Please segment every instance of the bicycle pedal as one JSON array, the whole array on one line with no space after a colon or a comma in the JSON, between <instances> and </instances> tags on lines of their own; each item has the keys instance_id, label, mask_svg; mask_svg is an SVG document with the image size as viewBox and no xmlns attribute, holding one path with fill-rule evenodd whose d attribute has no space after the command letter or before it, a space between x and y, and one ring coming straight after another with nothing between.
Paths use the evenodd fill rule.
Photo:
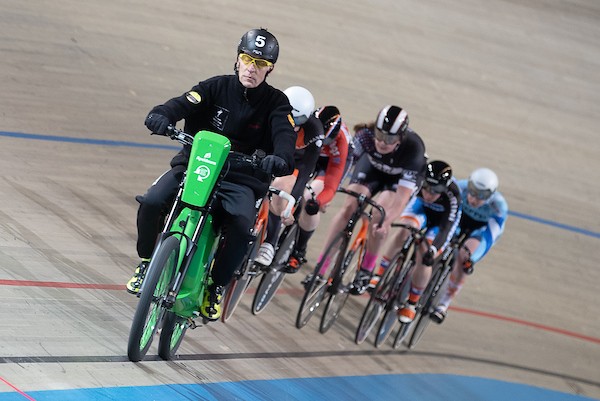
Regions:
<instances>
[{"instance_id":1,"label":"bicycle pedal","mask_svg":"<svg viewBox=\"0 0 600 401\"><path fill-rule=\"evenodd\" d=\"M198 324L196 324L195 320L191 318L189 318L188 317L187 322L188 329L190 329L192 330L197 328L200 327ZM199 313L198 312L194 312L194 315L199 315Z\"/></svg>"}]
</instances>

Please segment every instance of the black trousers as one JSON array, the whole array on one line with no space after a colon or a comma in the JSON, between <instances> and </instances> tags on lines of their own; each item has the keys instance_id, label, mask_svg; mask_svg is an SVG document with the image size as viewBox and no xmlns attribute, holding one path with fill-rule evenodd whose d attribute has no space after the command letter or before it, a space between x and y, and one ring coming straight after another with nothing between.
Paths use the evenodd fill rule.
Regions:
<instances>
[{"instance_id":1,"label":"black trousers","mask_svg":"<svg viewBox=\"0 0 600 401\"><path fill-rule=\"evenodd\" d=\"M252 188L243 185L222 181L221 186L217 195L217 200L213 214L216 225L221 228L225 238L220 249L212 271L213 282L218 285L227 285L231 279L234 272L245 259L248 251L256 216L256 198ZM138 234L137 247L138 255L142 258L150 258L154 249L158 235L162 230L164 223L164 217L171 207L178 190L179 184L185 171L185 166L177 166L161 176L148 190L145 195L136 198L140 204L137 215L137 224Z\"/></svg>"}]
</instances>

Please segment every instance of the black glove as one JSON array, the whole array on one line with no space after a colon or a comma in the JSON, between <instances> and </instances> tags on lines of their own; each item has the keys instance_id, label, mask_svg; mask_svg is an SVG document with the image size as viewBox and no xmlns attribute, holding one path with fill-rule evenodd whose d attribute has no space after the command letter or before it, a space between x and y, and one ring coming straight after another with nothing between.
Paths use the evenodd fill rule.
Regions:
<instances>
[{"instance_id":1,"label":"black glove","mask_svg":"<svg viewBox=\"0 0 600 401\"><path fill-rule=\"evenodd\" d=\"M283 159L278 156L274 155L268 155L262 160L259 167L269 174L273 175L278 176L286 172L287 168L287 164Z\"/></svg>"},{"instance_id":2,"label":"black glove","mask_svg":"<svg viewBox=\"0 0 600 401\"><path fill-rule=\"evenodd\" d=\"M311 215L315 215L319 212L320 208L320 205L318 201L314 199L308 199L306 202L305 206L305 210L308 215L313 216Z\"/></svg>"},{"instance_id":3,"label":"black glove","mask_svg":"<svg viewBox=\"0 0 600 401\"><path fill-rule=\"evenodd\" d=\"M422 263L427 266L432 266L434 262L435 256L435 250L433 249L429 249L423 256Z\"/></svg>"},{"instance_id":4,"label":"black glove","mask_svg":"<svg viewBox=\"0 0 600 401\"><path fill-rule=\"evenodd\" d=\"M463 271L468 275L472 274L474 270L474 265L471 259L468 259L464 262L463 267Z\"/></svg>"},{"instance_id":5,"label":"black glove","mask_svg":"<svg viewBox=\"0 0 600 401\"><path fill-rule=\"evenodd\" d=\"M168 126L170 125L170 121L167 117L160 114L154 113L150 113L145 120L145 124L149 130L150 130L154 133L161 135L166 135Z\"/></svg>"}]
</instances>

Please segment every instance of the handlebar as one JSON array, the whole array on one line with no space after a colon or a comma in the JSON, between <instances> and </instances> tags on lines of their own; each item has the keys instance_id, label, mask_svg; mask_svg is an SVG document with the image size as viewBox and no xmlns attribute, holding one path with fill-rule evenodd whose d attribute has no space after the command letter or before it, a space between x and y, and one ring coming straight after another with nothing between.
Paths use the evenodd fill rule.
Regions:
<instances>
[{"instance_id":1,"label":"handlebar","mask_svg":"<svg viewBox=\"0 0 600 401\"><path fill-rule=\"evenodd\" d=\"M293 208L296 202L295 198L290 194L284 191L274 187L270 186L268 191L272 194L277 195L279 196L287 201L287 205L282 214L282 217L286 218L290 217Z\"/></svg>"},{"instance_id":2,"label":"handlebar","mask_svg":"<svg viewBox=\"0 0 600 401\"><path fill-rule=\"evenodd\" d=\"M168 136L172 139L178 141L184 145L190 145L190 147L193 143L194 136L187 133L182 130L179 129L172 125L167 126L167 132L166 136Z\"/></svg>"},{"instance_id":3,"label":"handlebar","mask_svg":"<svg viewBox=\"0 0 600 401\"><path fill-rule=\"evenodd\" d=\"M381 227L384 221L386 216L385 209L366 195L341 187L336 192L341 192L356 198L360 206L365 203L377 209L381 215L381 219L377 225Z\"/></svg>"}]
</instances>

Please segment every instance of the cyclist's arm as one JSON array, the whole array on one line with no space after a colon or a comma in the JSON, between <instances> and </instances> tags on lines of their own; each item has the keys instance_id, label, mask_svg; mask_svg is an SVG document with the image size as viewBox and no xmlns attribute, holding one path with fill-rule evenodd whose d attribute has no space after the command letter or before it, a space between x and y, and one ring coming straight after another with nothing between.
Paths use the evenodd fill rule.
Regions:
<instances>
[{"instance_id":1,"label":"cyclist's arm","mask_svg":"<svg viewBox=\"0 0 600 401\"><path fill-rule=\"evenodd\" d=\"M348 144L345 136L340 133L336 139L337 154L329 154L327 167L326 167L324 179L324 190L316 197L320 205L326 205L332 200L343 176L344 171L348 155Z\"/></svg>"},{"instance_id":2,"label":"cyclist's arm","mask_svg":"<svg viewBox=\"0 0 600 401\"><path fill-rule=\"evenodd\" d=\"M432 244L440 253L446 245L449 243L457 228L461 217L460 198L455 195L459 192L457 187L455 193L451 189L447 191L446 205L445 210L442 216L440 225L439 226L439 230L436 236L433 240Z\"/></svg>"},{"instance_id":3,"label":"cyclist's arm","mask_svg":"<svg viewBox=\"0 0 600 401\"><path fill-rule=\"evenodd\" d=\"M294 170L295 165L294 160L294 155L296 138L296 134L293 129L293 120L291 120L291 107L289 104L282 103L273 110L270 115L271 132L273 147L273 154L278 156L286 162L288 168L286 172L281 172L279 175L283 176L291 174Z\"/></svg>"},{"instance_id":4,"label":"cyclist's arm","mask_svg":"<svg viewBox=\"0 0 600 401\"><path fill-rule=\"evenodd\" d=\"M503 233L508 212L508 205L500 193L495 193L491 206L495 209L495 213L491 215L486 226L481 231L480 235L482 239L480 246L474 251L471 257L472 262L475 263L482 259L499 239L502 234Z\"/></svg>"}]
</instances>

